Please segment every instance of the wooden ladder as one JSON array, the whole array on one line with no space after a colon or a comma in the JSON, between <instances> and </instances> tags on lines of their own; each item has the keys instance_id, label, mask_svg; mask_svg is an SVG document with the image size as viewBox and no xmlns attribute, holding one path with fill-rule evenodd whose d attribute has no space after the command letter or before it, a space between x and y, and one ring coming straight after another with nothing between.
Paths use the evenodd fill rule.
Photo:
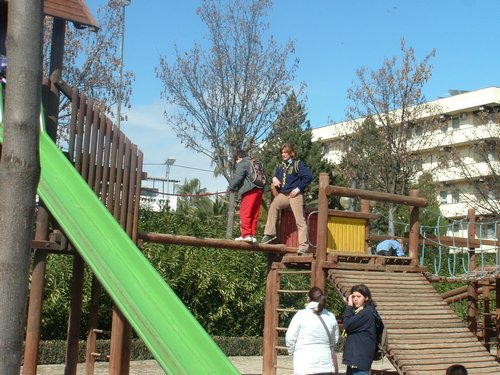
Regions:
<instances>
[{"instance_id":1,"label":"wooden ladder","mask_svg":"<svg viewBox=\"0 0 500 375\"><path fill-rule=\"evenodd\" d=\"M263 375L274 375L280 372L293 373L293 368L289 361L280 360L280 357L288 355L285 343L285 336L289 322L295 313L304 306L307 294L310 288L310 278L311 272L310 268L287 268L286 264L279 262L274 262L271 271L268 275L268 284L266 292L266 312L263 366Z\"/></svg>"}]
</instances>

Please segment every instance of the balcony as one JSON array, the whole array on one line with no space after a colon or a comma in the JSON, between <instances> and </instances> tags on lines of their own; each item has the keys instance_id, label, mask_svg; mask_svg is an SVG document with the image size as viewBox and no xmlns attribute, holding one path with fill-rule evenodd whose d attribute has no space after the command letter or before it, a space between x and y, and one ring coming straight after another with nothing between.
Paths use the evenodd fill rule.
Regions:
<instances>
[{"instance_id":1,"label":"balcony","mask_svg":"<svg viewBox=\"0 0 500 375\"><path fill-rule=\"evenodd\" d=\"M467 169L470 176L464 177L464 174L459 167L454 167L454 166L446 168L442 167L435 170L433 174L434 180L441 183L448 182L457 182L464 181L472 179L478 179L486 177L492 175L492 170L500 170L500 162L494 161L491 166L484 162L471 163L467 164ZM425 171L425 164L423 168Z\"/></svg>"}]
</instances>

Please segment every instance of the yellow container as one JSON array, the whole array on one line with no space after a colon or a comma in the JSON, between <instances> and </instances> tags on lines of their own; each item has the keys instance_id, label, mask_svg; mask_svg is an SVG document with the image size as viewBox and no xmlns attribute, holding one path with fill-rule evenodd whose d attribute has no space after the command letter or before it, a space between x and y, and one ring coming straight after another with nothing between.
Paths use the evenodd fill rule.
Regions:
<instances>
[{"instance_id":1,"label":"yellow container","mask_svg":"<svg viewBox=\"0 0 500 375\"><path fill-rule=\"evenodd\" d=\"M354 218L330 216L328 223L328 245L327 243L328 252L335 251L342 252L365 253L365 234L366 236L365 228L367 219L361 218Z\"/></svg>"}]
</instances>

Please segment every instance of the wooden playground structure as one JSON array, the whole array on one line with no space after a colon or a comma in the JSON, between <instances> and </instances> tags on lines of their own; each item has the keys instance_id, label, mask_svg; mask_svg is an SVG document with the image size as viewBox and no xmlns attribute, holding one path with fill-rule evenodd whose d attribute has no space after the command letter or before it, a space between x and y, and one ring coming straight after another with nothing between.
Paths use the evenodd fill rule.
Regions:
<instances>
[{"instance_id":1,"label":"wooden playground structure","mask_svg":"<svg viewBox=\"0 0 500 375\"><path fill-rule=\"evenodd\" d=\"M259 245L220 239L200 238L167 234L137 232L140 186L142 176L142 152L94 106L91 99L57 79L53 84L72 101L72 114L67 155L69 159L134 242L142 241L263 252L267 254L268 262L263 348L263 374L276 374L279 369L278 356L287 353L279 340L287 328L279 325L281 313L295 311L293 307L280 305L281 297L286 294L306 294L306 290L284 290L280 284L281 278L296 274L309 275L311 285L323 287L329 282L340 295L346 296L353 284L364 283L370 287L389 332L388 358L400 374L426 374L441 373L450 363L462 363L470 369L470 373L495 374L500 371L500 367L488 350L491 342L499 343L499 297L496 272L489 276L476 278L472 272L465 286L441 296L432 286L431 281L444 281L440 277L429 275L418 262L419 246L423 240L419 233L419 209L426 206L427 202L414 191L408 197L329 185L327 174L321 174L319 203L314 222L310 219L309 230L316 238L315 250L305 255L296 255L296 233L292 215L283 211L280 225L281 245ZM23 374L36 374L38 351L41 328L41 308L43 300L43 282L48 252L72 255L74 261L65 374L76 374L78 346L78 333L80 329L84 262L56 226L49 230L49 215L41 205L37 211L35 238L33 242L34 255ZM370 221L377 217L370 210L369 200L391 202L409 206L410 218L408 237L403 238L409 249L409 257L381 257L368 253L368 241L379 241L387 236L370 236ZM111 374L128 374L132 328L116 308L113 315L109 361ZM102 331L96 326L99 295L102 289L95 277L92 284L92 298L87 340L86 374L93 374L95 360L102 356L94 351L97 335ZM328 210L329 195L347 196L361 199L362 212ZM487 297L493 291L496 296L496 311L483 311L484 319L481 330L477 320L479 293ZM466 297L469 302L467 327L453 312L447 304ZM479 244L471 230L470 238L458 244L467 245L473 263ZM449 239L442 237L441 241L457 244L457 239Z\"/></svg>"},{"instance_id":2,"label":"wooden playground structure","mask_svg":"<svg viewBox=\"0 0 500 375\"><path fill-rule=\"evenodd\" d=\"M440 238L441 243L467 248L471 267L465 278L445 278L431 274L419 263L419 248L426 240L420 235L419 210L428 204L415 190L408 196L330 186L327 174L321 174L318 209L309 224L310 238L316 238L315 248L305 255L297 255L293 217L283 212L280 224L281 245L259 245L220 239L198 238L176 235L138 232L141 181L145 177L142 170L143 154L94 104L93 100L61 80L64 14L58 14L54 26L55 33L63 33L53 39L56 44L53 54L50 80L44 82L44 106L47 110L47 131L55 138L57 126L59 96L64 94L71 102L71 116L66 156L135 244L143 241L264 252L268 259L263 347L263 374L274 375L279 369L278 356L287 354L281 340L287 327L280 326L280 314L294 312L295 308L279 304L287 294L305 294L307 290L283 289L281 279L295 275L310 277L310 284L324 288L328 282L341 295L346 296L351 286L358 283L365 283L371 289L381 315L388 329L389 344L387 357L399 374L442 374L451 363L463 363L471 374L498 374L500 353L500 292L498 282L498 266L486 272L476 264L480 244L472 225L465 239ZM83 293L83 279L85 263L41 203L37 210L33 247L33 265L26 332L23 374L36 374L40 338L44 280L48 253L73 256L73 273L65 374L76 374ZM370 210L370 201L389 202L408 206L410 217L408 236L401 238L409 247L408 257L381 257L369 254L368 243L388 238L370 234L370 221L377 217ZM109 374L128 374L132 328L120 311L114 309L109 359ZM98 301L103 288L94 276L92 285L85 372L89 375L94 374L94 362L103 356L96 352L96 339L102 332L97 325ZM361 199L361 212L328 210L328 196L343 196ZM468 300L468 320L466 326L452 311L448 304L463 299ZM440 295L431 282L461 282L467 284ZM487 302L494 293L496 309L490 311L488 303L480 304L480 297ZM498 255L500 238L489 242ZM496 345L496 357L490 354L492 344ZM475 214L469 211L469 221L475 221ZM91 19L86 23L95 27L95 22Z\"/></svg>"},{"instance_id":3,"label":"wooden playground structure","mask_svg":"<svg viewBox=\"0 0 500 375\"><path fill-rule=\"evenodd\" d=\"M310 285L324 287L329 282L340 295L347 297L352 285L362 283L369 287L388 330L388 350L387 357L399 374L443 374L449 365L456 363L465 364L471 374L498 374L500 369L497 361L500 353L499 341L500 323L498 317L500 313L500 296L497 283L498 269L494 267L485 273L476 263L477 250L482 245L494 246L498 249L497 240L478 241L475 237L474 225L469 228L469 238L454 238L443 236L439 238L441 244L465 247L470 259L470 272L462 277L441 277L430 274L419 262L419 247L427 240L419 232L419 209L427 205L426 199L418 197L418 191L412 191L409 197L328 185L328 174L321 174L320 179L319 207L315 213L318 219L309 228L310 236L315 234L317 239L315 250L307 255L296 255L297 242L294 221L290 212L283 212L280 223L281 245L265 245L238 243L230 240L197 238L155 233L140 233L139 237L145 241L196 246L206 246L268 252L268 260L263 351L263 374L276 374L281 368L277 356L287 354L281 340L287 328L280 325L280 314L296 312L296 308L279 304L285 294L306 294L308 290L286 289L281 286L281 278L297 275L307 275L310 279ZM408 245L409 251L408 257L383 257L369 253L368 245L369 241L378 241L392 237L370 234L370 221L378 217L370 212L370 201L388 202L409 206L410 218L408 237L399 238ZM362 212L339 211L327 209L329 195L345 196L361 199ZM468 300L468 318L466 326L448 305L453 302L464 299ZM468 284L439 295L431 282L464 282ZM496 311L490 311L488 303L483 303L483 312L479 314L479 295L489 302L492 291L496 294L495 301ZM496 347L496 358L490 354L493 342ZM475 217L473 210L469 210L469 220L474 222ZM479 315L484 318L478 322Z\"/></svg>"},{"instance_id":4,"label":"wooden playground structure","mask_svg":"<svg viewBox=\"0 0 500 375\"><path fill-rule=\"evenodd\" d=\"M431 286L432 281L457 282L464 279L436 277L429 274L425 268L419 265L419 247L425 239L419 233L419 209L427 205L426 201L418 196L418 191L412 191L409 197L332 186L328 184L328 176L324 173L320 177L320 190L317 225L317 241L315 254L308 256L288 255L270 262L267 280L264 343L264 374L275 374L278 367L277 354L284 354L285 347L279 346L279 337L287 328L279 326L279 314L288 310L279 304L280 298L288 293L306 292L280 288L280 279L294 272L310 271L311 285L323 287L328 281L340 295L347 297L352 285L362 283L369 287L388 331L388 350L387 357L399 374L443 374L448 366L454 363L463 363L471 374L499 374L500 368L494 357L490 355L491 339L497 344L496 358L499 359L500 305L496 268L491 274L476 273L476 250L480 245L471 226L468 239L461 239L461 246L468 246L471 267L466 286L441 295ZM379 241L389 237L370 235L370 200L390 202L408 206L410 212L409 237L401 238L409 247L409 257L385 257L369 254L368 241ZM359 213L328 210L328 195L334 195L361 198L363 210ZM496 294L496 312L491 312L487 303L483 304L481 329L478 329L478 293L482 292L486 301L493 290ZM468 299L468 319L467 326L457 317L448 304L461 299ZM457 245L457 239L442 237L440 242ZM470 219L474 221L474 213L469 210ZM497 246L498 241L492 241L487 244Z\"/></svg>"}]
</instances>

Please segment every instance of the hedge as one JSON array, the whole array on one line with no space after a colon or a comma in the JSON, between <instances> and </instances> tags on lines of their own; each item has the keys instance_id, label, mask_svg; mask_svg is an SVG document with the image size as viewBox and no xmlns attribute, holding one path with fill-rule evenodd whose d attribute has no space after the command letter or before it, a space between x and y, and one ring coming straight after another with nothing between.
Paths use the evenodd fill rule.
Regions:
<instances>
[{"instance_id":1,"label":"hedge","mask_svg":"<svg viewBox=\"0 0 500 375\"><path fill-rule=\"evenodd\" d=\"M253 356L262 355L262 337L212 337L227 356ZM52 340L48 341L41 341L39 348L39 357L38 364L61 364L65 362L65 355L67 342L64 340ZM142 340L133 338L131 346L131 360L145 360L154 359ZM97 361L107 361L106 357L109 353L110 340L96 340L96 352L102 355ZM82 363L85 362L86 342L81 340L79 344L79 351L78 362Z\"/></svg>"}]
</instances>

